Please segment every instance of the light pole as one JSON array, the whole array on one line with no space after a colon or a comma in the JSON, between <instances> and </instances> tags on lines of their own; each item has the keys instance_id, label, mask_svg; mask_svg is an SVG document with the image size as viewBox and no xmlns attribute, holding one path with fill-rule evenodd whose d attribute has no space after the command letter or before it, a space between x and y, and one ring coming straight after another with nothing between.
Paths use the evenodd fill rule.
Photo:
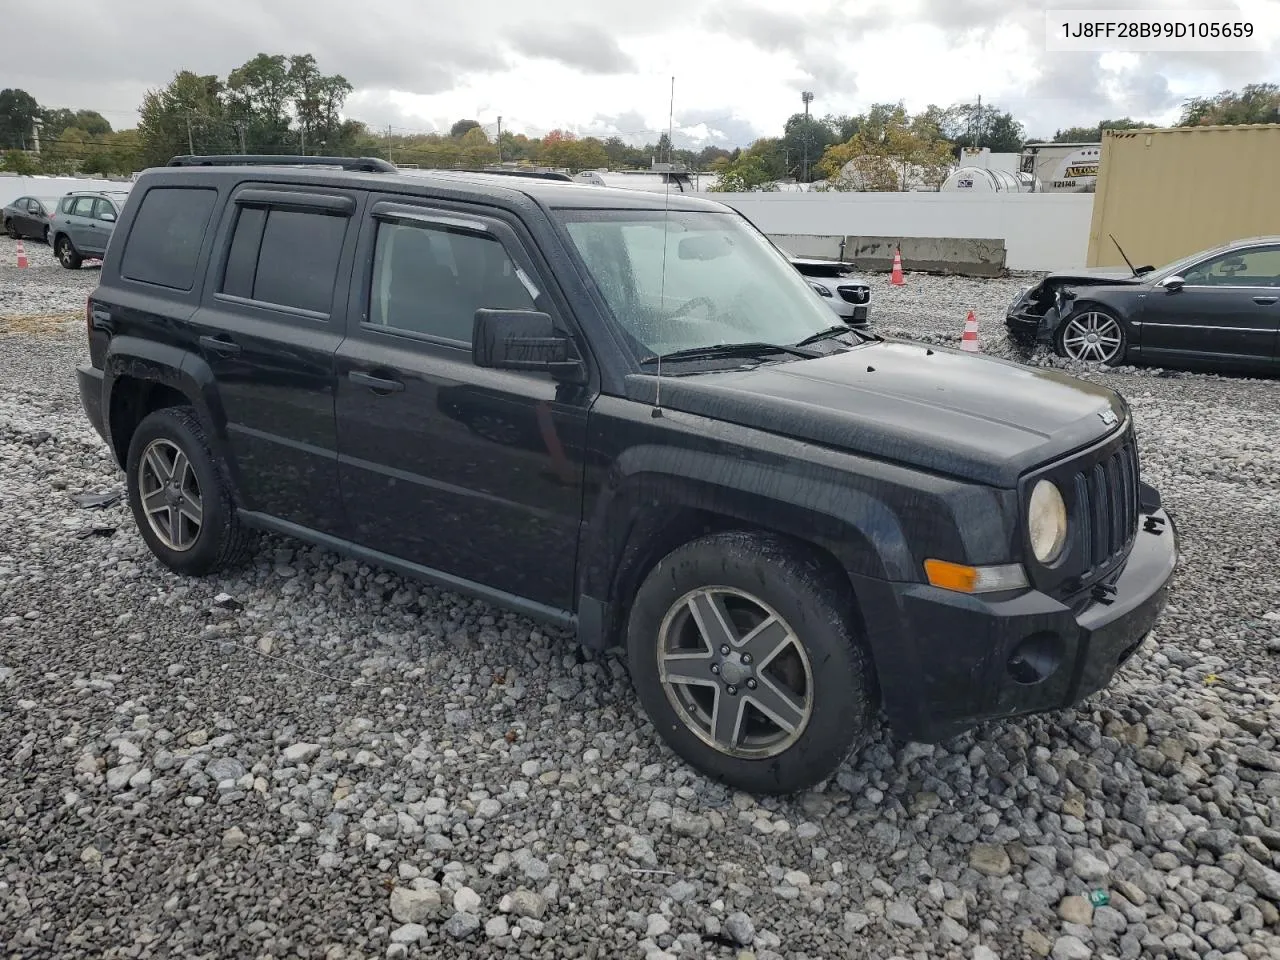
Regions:
<instances>
[{"instance_id":1,"label":"light pole","mask_svg":"<svg viewBox=\"0 0 1280 960\"><path fill-rule=\"evenodd\" d=\"M802 182L808 182L808 166L809 104L814 100L814 94L808 90L801 93L804 106L804 126L802 132L802 147L803 151L802 178Z\"/></svg>"}]
</instances>

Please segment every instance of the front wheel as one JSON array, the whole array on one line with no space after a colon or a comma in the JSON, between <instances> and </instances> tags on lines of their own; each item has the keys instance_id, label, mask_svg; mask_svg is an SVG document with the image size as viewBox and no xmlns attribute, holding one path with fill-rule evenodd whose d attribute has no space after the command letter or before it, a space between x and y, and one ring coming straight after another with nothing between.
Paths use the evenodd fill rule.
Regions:
<instances>
[{"instance_id":1,"label":"front wheel","mask_svg":"<svg viewBox=\"0 0 1280 960\"><path fill-rule=\"evenodd\" d=\"M19 239L19 232L13 220L11 219L5 222L5 231L9 238L16 240Z\"/></svg>"},{"instance_id":2,"label":"front wheel","mask_svg":"<svg viewBox=\"0 0 1280 960\"><path fill-rule=\"evenodd\" d=\"M1122 363L1127 349L1127 340L1123 326L1119 319L1110 311L1092 305L1084 307L1068 316L1061 324L1056 335L1055 342L1059 355L1076 361L1114 366Z\"/></svg>"},{"instance_id":3,"label":"front wheel","mask_svg":"<svg viewBox=\"0 0 1280 960\"><path fill-rule=\"evenodd\" d=\"M56 240L55 253L61 265L67 269L80 269L83 259L75 250L68 237L62 236Z\"/></svg>"},{"instance_id":4,"label":"front wheel","mask_svg":"<svg viewBox=\"0 0 1280 960\"><path fill-rule=\"evenodd\" d=\"M830 777L849 754L868 739L874 718L874 680L872 664L850 616L854 602L848 584L802 547L770 535L723 533L702 538L672 551L645 579L634 598L628 625L628 657L638 697L663 739L687 762L714 779L751 793L784 794L806 789Z\"/></svg>"}]
</instances>

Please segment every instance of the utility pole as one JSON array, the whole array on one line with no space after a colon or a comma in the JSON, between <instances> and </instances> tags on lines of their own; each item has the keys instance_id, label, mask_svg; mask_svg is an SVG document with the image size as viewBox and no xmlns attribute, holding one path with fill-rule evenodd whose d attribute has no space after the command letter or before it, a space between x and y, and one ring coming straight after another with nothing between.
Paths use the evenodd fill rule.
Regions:
<instances>
[{"instance_id":1,"label":"utility pole","mask_svg":"<svg viewBox=\"0 0 1280 960\"><path fill-rule=\"evenodd\" d=\"M497 155L498 163L502 164L502 145L501 140L502 132L501 123L503 118L499 115L497 118L497 136L496 140L497 144Z\"/></svg>"},{"instance_id":2,"label":"utility pole","mask_svg":"<svg viewBox=\"0 0 1280 960\"><path fill-rule=\"evenodd\" d=\"M189 154L194 155L193 137L190 111L186 111L186 123L188 136Z\"/></svg>"},{"instance_id":3,"label":"utility pole","mask_svg":"<svg viewBox=\"0 0 1280 960\"><path fill-rule=\"evenodd\" d=\"M808 183L808 150L809 128L809 105L814 98L814 94L808 90L801 93L804 106L804 125L802 133L803 162L802 165L802 182Z\"/></svg>"},{"instance_id":4,"label":"utility pole","mask_svg":"<svg viewBox=\"0 0 1280 960\"><path fill-rule=\"evenodd\" d=\"M390 124L387 125L387 158L389 162L392 162L392 148L391 144L392 128Z\"/></svg>"},{"instance_id":5,"label":"utility pole","mask_svg":"<svg viewBox=\"0 0 1280 960\"><path fill-rule=\"evenodd\" d=\"M300 151L302 156L306 156L306 123L304 119L300 125Z\"/></svg>"}]
</instances>

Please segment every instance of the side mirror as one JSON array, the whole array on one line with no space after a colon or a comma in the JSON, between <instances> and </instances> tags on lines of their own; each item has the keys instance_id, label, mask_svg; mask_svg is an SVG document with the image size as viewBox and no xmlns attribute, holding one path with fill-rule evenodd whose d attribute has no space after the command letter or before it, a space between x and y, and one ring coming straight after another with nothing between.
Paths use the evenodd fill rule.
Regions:
<instances>
[{"instance_id":1,"label":"side mirror","mask_svg":"<svg viewBox=\"0 0 1280 960\"><path fill-rule=\"evenodd\" d=\"M1185 279L1179 275L1173 275L1160 280L1159 285L1163 287L1171 292L1175 292L1182 289L1185 284Z\"/></svg>"},{"instance_id":2,"label":"side mirror","mask_svg":"<svg viewBox=\"0 0 1280 960\"><path fill-rule=\"evenodd\" d=\"M536 311L481 308L474 315L472 357L476 366L495 369L545 371L561 379L580 380L585 371L571 339L556 328L549 314Z\"/></svg>"},{"instance_id":3,"label":"side mirror","mask_svg":"<svg viewBox=\"0 0 1280 960\"><path fill-rule=\"evenodd\" d=\"M114 212L110 211L106 211L101 214L100 219L107 222L113 222L116 220L116 216Z\"/></svg>"}]
</instances>

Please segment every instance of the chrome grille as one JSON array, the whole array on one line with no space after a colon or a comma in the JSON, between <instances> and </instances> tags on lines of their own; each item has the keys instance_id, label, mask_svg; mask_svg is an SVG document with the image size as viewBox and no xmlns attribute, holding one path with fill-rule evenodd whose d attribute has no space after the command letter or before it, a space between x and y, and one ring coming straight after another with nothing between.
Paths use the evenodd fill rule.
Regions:
<instances>
[{"instance_id":1,"label":"chrome grille","mask_svg":"<svg viewBox=\"0 0 1280 960\"><path fill-rule=\"evenodd\" d=\"M1086 578L1127 550L1137 532L1139 515L1138 477L1139 471L1136 444L1131 434L1124 444L1105 459L1074 474L1075 504L1073 524L1080 533L1082 576Z\"/></svg>"},{"instance_id":2,"label":"chrome grille","mask_svg":"<svg viewBox=\"0 0 1280 960\"><path fill-rule=\"evenodd\" d=\"M844 301L854 304L863 304L869 301L870 292L868 287L860 286L838 286L838 292Z\"/></svg>"}]
</instances>

